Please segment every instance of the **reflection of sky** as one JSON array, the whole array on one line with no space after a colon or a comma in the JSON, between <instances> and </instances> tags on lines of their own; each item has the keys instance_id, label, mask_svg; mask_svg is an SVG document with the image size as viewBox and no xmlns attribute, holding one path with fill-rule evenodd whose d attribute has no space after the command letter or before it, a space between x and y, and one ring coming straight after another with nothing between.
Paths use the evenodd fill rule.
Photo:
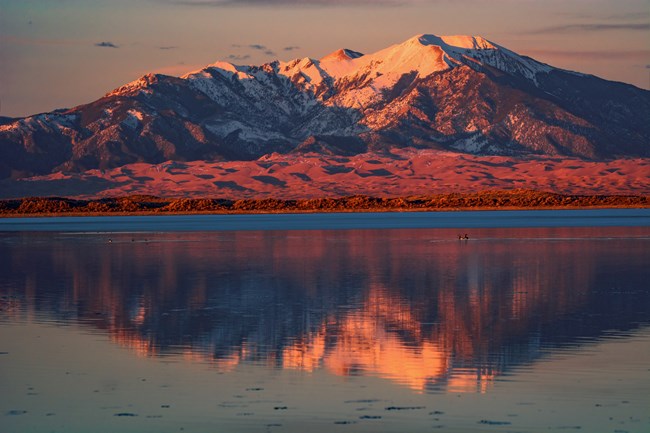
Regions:
<instances>
[{"instance_id":1,"label":"reflection of sky","mask_svg":"<svg viewBox=\"0 0 650 433\"><path fill-rule=\"evenodd\" d=\"M0 6L0 96L2 100L1 115L18 116L89 102L111 90L148 72L182 74L221 59L229 59L233 62L259 64L277 58L284 60L307 56L319 58L341 46L368 53L402 41L418 33L451 34L478 34L516 51L560 67L590 73L648 88L648 66L650 55L648 44L650 14L645 0L544 1L478 0L443 1L427 0L374 1L370 0L337 1L319 0L297 2L285 0L212 1L154 0L64 0L4 0Z\"/></svg>"}]
</instances>

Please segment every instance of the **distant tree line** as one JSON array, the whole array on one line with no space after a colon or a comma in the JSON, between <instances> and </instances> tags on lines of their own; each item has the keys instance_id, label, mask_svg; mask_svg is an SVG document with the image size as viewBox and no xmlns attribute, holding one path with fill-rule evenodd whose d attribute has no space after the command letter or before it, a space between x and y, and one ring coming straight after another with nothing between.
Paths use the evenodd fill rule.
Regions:
<instances>
[{"instance_id":1,"label":"distant tree line","mask_svg":"<svg viewBox=\"0 0 650 433\"><path fill-rule=\"evenodd\" d=\"M470 193L455 193L401 197L376 197L361 195L343 197L288 200L268 198L235 200L214 198L163 198L154 196L140 195L92 199L79 199L55 197L30 197L19 199L0 200L0 214L8 215L59 214L145 214L188 213L230 213L366 211L448 210L459 209L548 208L623 207L650 207L650 196L636 195L567 195L527 190L513 190L511 191L485 191Z\"/></svg>"}]
</instances>

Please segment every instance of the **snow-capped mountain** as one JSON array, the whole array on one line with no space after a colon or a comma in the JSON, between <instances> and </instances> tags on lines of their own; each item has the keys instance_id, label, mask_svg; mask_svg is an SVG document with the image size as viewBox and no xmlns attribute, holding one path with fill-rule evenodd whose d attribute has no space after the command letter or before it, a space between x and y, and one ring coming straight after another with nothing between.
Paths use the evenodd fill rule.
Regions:
<instances>
[{"instance_id":1,"label":"snow-capped mountain","mask_svg":"<svg viewBox=\"0 0 650 433\"><path fill-rule=\"evenodd\" d=\"M369 55L342 48L320 59L306 58L247 67L220 61L179 78L150 74L110 92L97 101L79 107L0 122L0 177L19 177L63 171L111 168L134 162L157 163L168 160L249 160L274 152L318 152L330 154L357 154L372 150L381 151L396 147L435 148L478 154L524 155L529 154L563 155L594 159L624 156L650 156L650 92L628 85L555 68L518 54L478 36L447 36L419 35Z\"/></svg>"}]
</instances>

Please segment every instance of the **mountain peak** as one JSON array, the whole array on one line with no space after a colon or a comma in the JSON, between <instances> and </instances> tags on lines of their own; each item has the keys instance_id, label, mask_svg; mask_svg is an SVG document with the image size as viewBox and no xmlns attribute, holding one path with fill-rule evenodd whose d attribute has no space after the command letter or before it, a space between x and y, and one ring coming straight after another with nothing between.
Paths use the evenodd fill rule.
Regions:
<instances>
[{"instance_id":1,"label":"mountain peak","mask_svg":"<svg viewBox=\"0 0 650 433\"><path fill-rule=\"evenodd\" d=\"M321 62L325 61L346 61L355 59L363 56L363 53L343 48L345 49L340 49L333 52L327 55L320 59Z\"/></svg>"},{"instance_id":2,"label":"mountain peak","mask_svg":"<svg viewBox=\"0 0 650 433\"><path fill-rule=\"evenodd\" d=\"M423 35L418 35L413 38L423 45L436 45L442 48L447 48L451 47L456 48L476 50L491 50L498 49L498 46L492 43L481 36L458 35L444 36L440 36L429 34L421 34Z\"/></svg>"}]
</instances>

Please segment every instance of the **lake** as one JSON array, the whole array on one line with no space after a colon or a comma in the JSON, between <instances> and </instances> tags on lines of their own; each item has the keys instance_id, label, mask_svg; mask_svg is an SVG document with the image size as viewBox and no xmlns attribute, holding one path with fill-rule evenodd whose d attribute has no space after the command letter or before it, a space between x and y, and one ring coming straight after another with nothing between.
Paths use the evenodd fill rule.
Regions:
<instances>
[{"instance_id":1,"label":"lake","mask_svg":"<svg viewBox=\"0 0 650 433\"><path fill-rule=\"evenodd\" d=\"M595 210L591 211L548 211L106 217L0 219L0 432L17 432L534 432L567 431L630 433L650 430L650 210Z\"/></svg>"}]
</instances>

